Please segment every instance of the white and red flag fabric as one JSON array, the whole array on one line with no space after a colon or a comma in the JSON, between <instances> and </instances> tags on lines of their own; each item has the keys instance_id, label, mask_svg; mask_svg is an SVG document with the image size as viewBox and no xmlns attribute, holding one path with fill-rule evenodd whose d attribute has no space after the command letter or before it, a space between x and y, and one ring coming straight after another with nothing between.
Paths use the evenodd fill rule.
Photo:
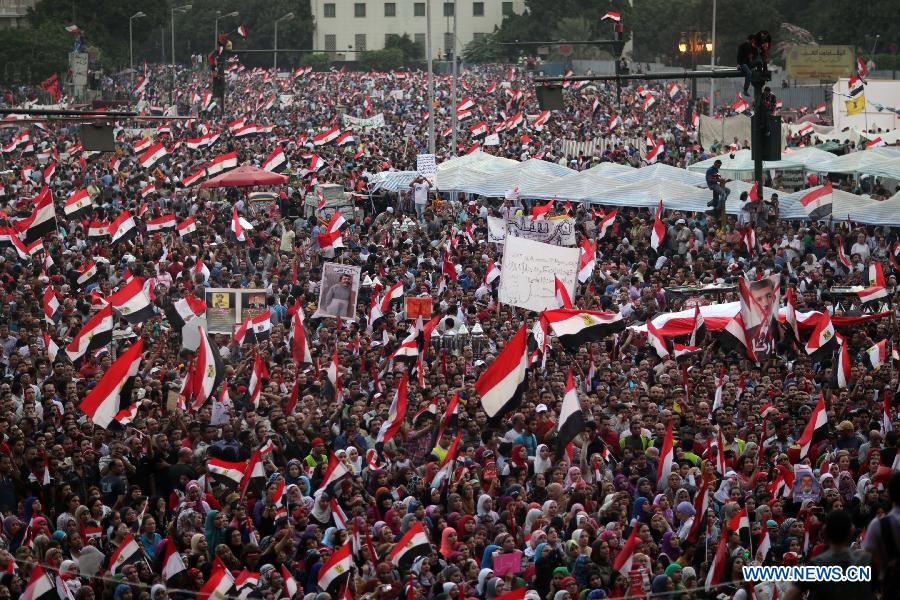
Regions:
<instances>
[{"instance_id":1,"label":"white and red flag fabric","mask_svg":"<svg viewBox=\"0 0 900 600\"><path fill-rule=\"evenodd\" d=\"M614 209L610 212L605 214L602 218L598 226L597 240L604 239L608 231L614 223L617 216L617 209Z\"/></svg>"},{"instance_id":2,"label":"white and red flag fabric","mask_svg":"<svg viewBox=\"0 0 900 600\"><path fill-rule=\"evenodd\" d=\"M571 309L573 306L569 293L565 285L558 277L554 275L554 281L555 295L557 303L557 308Z\"/></svg>"},{"instance_id":3,"label":"white and red flag fabric","mask_svg":"<svg viewBox=\"0 0 900 600\"><path fill-rule=\"evenodd\" d=\"M799 459L802 460L808 455L813 445L827 438L828 432L828 419L824 401L824 396L820 395L817 403L802 434L797 440L796 444L800 447L800 452Z\"/></svg>"},{"instance_id":4,"label":"white and red flag fabric","mask_svg":"<svg viewBox=\"0 0 900 600\"><path fill-rule=\"evenodd\" d=\"M238 28L236 32L240 37L245 38L247 37L247 32L246 28L242 23Z\"/></svg>"},{"instance_id":5,"label":"white and red flag fabric","mask_svg":"<svg viewBox=\"0 0 900 600\"><path fill-rule=\"evenodd\" d=\"M390 562L405 572L413 563L417 558L429 555L432 550L429 538L424 529L423 525L418 521L413 521L411 526L407 531L394 546L390 553L389 558Z\"/></svg>"},{"instance_id":6,"label":"white and red flag fabric","mask_svg":"<svg viewBox=\"0 0 900 600\"><path fill-rule=\"evenodd\" d=\"M145 279L138 277L134 277L126 285L107 297L107 301L118 314L132 324L140 323L156 315L156 309L148 292L144 285Z\"/></svg>"},{"instance_id":7,"label":"white and red flag fabric","mask_svg":"<svg viewBox=\"0 0 900 600\"><path fill-rule=\"evenodd\" d=\"M668 479L672 471L675 458L674 453L673 430L673 426L671 418L667 424L665 436L663 440L657 472L657 490L664 490L668 484Z\"/></svg>"},{"instance_id":8,"label":"white and red flag fabric","mask_svg":"<svg viewBox=\"0 0 900 600\"><path fill-rule=\"evenodd\" d=\"M266 171L279 173L287 167L287 160L283 149L281 146L277 146L276 148L261 165L261 168Z\"/></svg>"},{"instance_id":9,"label":"white and red flag fabric","mask_svg":"<svg viewBox=\"0 0 900 600\"><path fill-rule=\"evenodd\" d=\"M313 141L314 145L322 145L326 144L335 140L340 136L341 132L340 128L336 126L328 130L313 137Z\"/></svg>"},{"instance_id":10,"label":"white and red flag fabric","mask_svg":"<svg viewBox=\"0 0 900 600\"><path fill-rule=\"evenodd\" d=\"M833 189L831 181L827 181L824 185L803 195L800 199L801 204L808 217L812 220L818 220L826 218L832 214L833 200Z\"/></svg>"},{"instance_id":11,"label":"white and red flag fabric","mask_svg":"<svg viewBox=\"0 0 900 600\"><path fill-rule=\"evenodd\" d=\"M489 418L496 418L517 404L526 385L526 378L528 363L527 333L524 324L489 367L482 374L475 384L476 390L481 399L482 407Z\"/></svg>"},{"instance_id":12,"label":"white and red flag fabric","mask_svg":"<svg viewBox=\"0 0 900 600\"><path fill-rule=\"evenodd\" d=\"M596 243L592 244L590 240L584 237L580 249L579 261L578 282L583 283L589 280L596 266Z\"/></svg>"},{"instance_id":13,"label":"white and red flag fabric","mask_svg":"<svg viewBox=\"0 0 900 600\"><path fill-rule=\"evenodd\" d=\"M617 571L625 578L629 577L628 573L632 570L634 554L636 554L643 541L636 535L640 527L633 527L631 532L625 543L616 556L613 566L613 570Z\"/></svg>"},{"instance_id":14,"label":"white and red flag fabric","mask_svg":"<svg viewBox=\"0 0 900 600\"><path fill-rule=\"evenodd\" d=\"M664 155L665 149L664 143L660 141L660 142L653 146L654 147L645 154L644 161L648 164L653 164L657 162L660 157Z\"/></svg>"},{"instance_id":15,"label":"white and red flag fabric","mask_svg":"<svg viewBox=\"0 0 900 600\"><path fill-rule=\"evenodd\" d=\"M79 406L80 410L90 417L93 423L105 429L109 429L115 418L123 409L122 402L126 402L126 409L130 402L131 390L134 380L138 373L142 358L143 344L143 337L139 339L109 367L99 382L91 390Z\"/></svg>"},{"instance_id":16,"label":"white and red flag fabric","mask_svg":"<svg viewBox=\"0 0 900 600\"><path fill-rule=\"evenodd\" d=\"M601 19L602 20L611 20L617 22L621 22L621 14L617 12L611 11L607 11Z\"/></svg>"},{"instance_id":17,"label":"white and red flag fabric","mask_svg":"<svg viewBox=\"0 0 900 600\"><path fill-rule=\"evenodd\" d=\"M661 218L663 207L663 202L660 200L656 211L650 244L653 249L658 251L666 234L666 228Z\"/></svg>"},{"instance_id":18,"label":"white and red flag fabric","mask_svg":"<svg viewBox=\"0 0 900 600\"><path fill-rule=\"evenodd\" d=\"M557 433L556 456L561 457L566 446L580 433L584 430L585 421L573 376L572 369L569 367L565 390L557 424Z\"/></svg>"},{"instance_id":19,"label":"white and red flag fabric","mask_svg":"<svg viewBox=\"0 0 900 600\"><path fill-rule=\"evenodd\" d=\"M126 210L121 213L118 216L109 226L108 232L111 237L111 243L122 241L131 241L137 235L138 231L136 223L130 211Z\"/></svg>"},{"instance_id":20,"label":"white and red flag fabric","mask_svg":"<svg viewBox=\"0 0 900 600\"><path fill-rule=\"evenodd\" d=\"M149 170L155 167L157 163L164 159L169 154L163 143L158 142L158 143L151 145L139 158L139 162L142 167Z\"/></svg>"},{"instance_id":21,"label":"white and red flag fabric","mask_svg":"<svg viewBox=\"0 0 900 600\"><path fill-rule=\"evenodd\" d=\"M388 416L382 424L376 438L376 448L379 448L392 439L399 431L404 421L406 415L408 402L407 396L408 380L408 374L404 373L397 387L393 401L389 410Z\"/></svg>"},{"instance_id":22,"label":"white and red flag fabric","mask_svg":"<svg viewBox=\"0 0 900 600\"><path fill-rule=\"evenodd\" d=\"M335 589L339 588L350 575L353 563L351 550L352 550L349 539L345 544L335 551L322 566L318 574L318 585L322 590Z\"/></svg>"}]
</instances>

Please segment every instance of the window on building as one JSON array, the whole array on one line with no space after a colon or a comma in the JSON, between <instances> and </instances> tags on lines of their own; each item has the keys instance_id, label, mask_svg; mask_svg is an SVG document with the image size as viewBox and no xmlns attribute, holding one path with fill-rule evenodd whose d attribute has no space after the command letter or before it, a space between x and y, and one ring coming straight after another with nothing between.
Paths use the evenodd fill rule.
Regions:
<instances>
[{"instance_id":1,"label":"window on building","mask_svg":"<svg viewBox=\"0 0 900 600\"><path fill-rule=\"evenodd\" d=\"M473 2L473 16L484 16L485 12L485 2Z\"/></svg>"},{"instance_id":2,"label":"window on building","mask_svg":"<svg viewBox=\"0 0 900 600\"><path fill-rule=\"evenodd\" d=\"M385 34L385 44L384 42L385 47L389 47L399 38L398 34L392 34L388 33L390 34Z\"/></svg>"},{"instance_id":3,"label":"window on building","mask_svg":"<svg viewBox=\"0 0 900 600\"><path fill-rule=\"evenodd\" d=\"M502 4L502 14L505 18L507 16L511 16L514 14L513 7L513 2L509 1L503 1Z\"/></svg>"},{"instance_id":4,"label":"window on building","mask_svg":"<svg viewBox=\"0 0 900 600\"><path fill-rule=\"evenodd\" d=\"M364 52L367 50L366 39L366 34L355 34L355 47L354 49L358 52Z\"/></svg>"},{"instance_id":5,"label":"window on building","mask_svg":"<svg viewBox=\"0 0 900 600\"><path fill-rule=\"evenodd\" d=\"M336 18L336 4L332 3L325 3L323 6L323 16L326 18Z\"/></svg>"},{"instance_id":6,"label":"window on building","mask_svg":"<svg viewBox=\"0 0 900 600\"><path fill-rule=\"evenodd\" d=\"M384 4L384 17L396 17L396 3L391 2Z\"/></svg>"},{"instance_id":7,"label":"window on building","mask_svg":"<svg viewBox=\"0 0 900 600\"><path fill-rule=\"evenodd\" d=\"M366 17L366 3L354 3L354 16L362 18Z\"/></svg>"},{"instance_id":8,"label":"window on building","mask_svg":"<svg viewBox=\"0 0 900 600\"><path fill-rule=\"evenodd\" d=\"M445 52L448 57L452 54L453 50L454 36L452 32L444 32L444 46Z\"/></svg>"},{"instance_id":9,"label":"window on building","mask_svg":"<svg viewBox=\"0 0 900 600\"><path fill-rule=\"evenodd\" d=\"M414 42L419 45L424 52L426 41L426 33L414 33Z\"/></svg>"},{"instance_id":10,"label":"window on building","mask_svg":"<svg viewBox=\"0 0 900 600\"><path fill-rule=\"evenodd\" d=\"M324 38L325 48L323 48L327 51L333 52L337 50L336 45L336 34L325 34Z\"/></svg>"},{"instance_id":11,"label":"window on building","mask_svg":"<svg viewBox=\"0 0 900 600\"><path fill-rule=\"evenodd\" d=\"M444 2L443 9L443 16L450 17L454 15L454 9L455 5L451 2Z\"/></svg>"},{"instance_id":12,"label":"window on building","mask_svg":"<svg viewBox=\"0 0 900 600\"><path fill-rule=\"evenodd\" d=\"M426 17L426 8L424 2L415 2L414 5L414 17Z\"/></svg>"}]
</instances>

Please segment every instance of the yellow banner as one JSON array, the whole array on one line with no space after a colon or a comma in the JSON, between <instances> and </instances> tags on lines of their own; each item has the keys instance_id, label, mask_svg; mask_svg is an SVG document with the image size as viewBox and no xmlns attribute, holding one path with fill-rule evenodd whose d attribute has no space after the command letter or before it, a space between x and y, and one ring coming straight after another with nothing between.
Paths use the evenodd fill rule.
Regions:
<instances>
[{"instance_id":1,"label":"yellow banner","mask_svg":"<svg viewBox=\"0 0 900 600\"><path fill-rule=\"evenodd\" d=\"M859 114L865 111L865 93L863 92L856 97L850 100L845 101L848 116Z\"/></svg>"}]
</instances>

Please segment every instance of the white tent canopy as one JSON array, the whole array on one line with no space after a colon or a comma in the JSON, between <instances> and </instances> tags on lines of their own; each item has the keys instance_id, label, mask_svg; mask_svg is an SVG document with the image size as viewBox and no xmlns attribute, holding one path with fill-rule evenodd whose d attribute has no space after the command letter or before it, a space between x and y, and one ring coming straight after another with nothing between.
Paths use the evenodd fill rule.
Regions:
<instances>
[{"instance_id":1,"label":"white tent canopy","mask_svg":"<svg viewBox=\"0 0 900 600\"><path fill-rule=\"evenodd\" d=\"M720 172L723 176L735 178L754 172L754 164L750 149L740 149L733 154L734 158L729 154L722 154L688 166L687 171L703 173L714 164L717 159L722 161ZM781 161L764 161L763 169L798 170L803 169L804 165L801 161L793 160L793 156L789 155ZM832 158L832 154L826 153Z\"/></svg>"}]
</instances>

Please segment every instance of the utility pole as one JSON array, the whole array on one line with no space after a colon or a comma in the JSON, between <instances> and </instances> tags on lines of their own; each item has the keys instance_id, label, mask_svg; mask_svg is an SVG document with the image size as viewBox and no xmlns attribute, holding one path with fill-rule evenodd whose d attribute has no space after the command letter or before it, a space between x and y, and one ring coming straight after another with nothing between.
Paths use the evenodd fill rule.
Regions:
<instances>
[{"instance_id":1,"label":"utility pole","mask_svg":"<svg viewBox=\"0 0 900 600\"><path fill-rule=\"evenodd\" d=\"M427 80L429 104L428 109L428 143L429 153L435 154L435 139L434 100L435 98L434 87L433 66L431 20L431 0L426 0L426 39L427 71L428 75ZM455 112L455 105L453 109Z\"/></svg>"},{"instance_id":2,"label":"utility pole","mask_svg":"<svg viewBox=\"0 0 900 600\"><path fill-rule=\"evenodd\" d=\"M451 150L453 156L457 156L458 123L456 107L458 102L458 59L457 55L458 43L457 37L458 29L458 1L454 0L453 31L452 57L453 61L452 69L453 73L451 92L452 97L451 104L451 119L452 127Z\"/></svg>"},{"instance_id":3,"label":"utility pole","mask_svg":"<svg viewBox=\"0 0 900 600\"><path fill-rule=\"evenodd\" d=\"M711 69L715 71L716 53L716 26L717 4L717 0L713 0L712 11L712 17L711 40L712 45L711 52ZM713 117L715 113L715 79L710 77L710 91L709 116Z\"/></svg>"}]
</instances>

